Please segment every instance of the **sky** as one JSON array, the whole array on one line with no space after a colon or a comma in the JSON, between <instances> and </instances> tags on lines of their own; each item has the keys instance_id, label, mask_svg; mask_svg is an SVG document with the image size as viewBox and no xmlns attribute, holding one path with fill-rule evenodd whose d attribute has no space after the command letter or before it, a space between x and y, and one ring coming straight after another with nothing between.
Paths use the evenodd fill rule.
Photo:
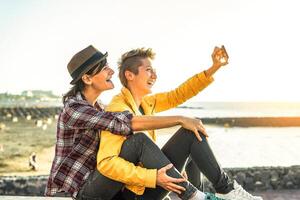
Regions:
<instances>
[{"instance_id":1,"label":"sky","mask_svg":"<svg viewBox=\"0 0 300 200\"><path fill-rule=\"evenodd\" d=\"M4 92L17 93L22 91L35 89L44 90L51 90L56 94L62 95L70 88L69 82L72 80L67 71L67 64L75 53L91 44L103 52L109 52L108 62L117 73L117 62L121 54L131 49L141 47L151 48L158 54L152 65L157 69L158 79L154 87L153 92L167 91L175 88L189 77L206 69L212 65L211 54L215 46L225 45L229 56L229 64L218 71L214 76L215 80L209 87L192 99L192 101L285 101L300 102L299 54L300 42L299 9L300 3L296 0L159 0L146 1L142 0L99 0L95 1L57 0L0 0L0 93ZM113 80L116 86L114 90L101 94L101 98L105 103L115 94L119 92L121 85L115 72Z\"/></svg>"}]
</instances>

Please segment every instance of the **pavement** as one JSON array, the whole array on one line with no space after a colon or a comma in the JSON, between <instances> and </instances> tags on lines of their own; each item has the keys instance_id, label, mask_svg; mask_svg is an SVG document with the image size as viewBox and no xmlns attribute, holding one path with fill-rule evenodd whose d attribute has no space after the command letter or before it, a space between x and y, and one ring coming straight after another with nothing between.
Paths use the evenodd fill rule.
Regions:
<instances>
[{"instance_id":1,"label":"pavement","mask_svg":"<svg viewBox=\"0 0 300 200\"><path fill-rule=\"evenodd\" d=\"M281 191L272 191L256 192L252 192L250 193L257 196L261 196L263 199L264 200L300 200L300 190L283 190ZM178 197L173 194L170 194L170 200L180 200Z\"/></svg>"},{"instance_id":2,"label":"pavement","mask_svg":"<svg viewBox=\"0 0 300 200\"><path fill-rule=\"evenodd\" d=\"M284 190L282 191L275 191L255 192L251 194L262 196L264 200L300 200L300 190ZM29 197L21 196L1 196L0 194L0 199L3 200L51 200L68 200L72 198L49 197L37 197L27 196ZM179 198L171 196L171 200L176 200Z\"/></svg>"},{"instance_id":3,"label":"pavement","mask_svg":"<svg viewBox=\"0 0 300 200\"><path fill-rule=\"evenodd\" d=\"M55 197L43 197L27 196L1 196L0 194L0 200L72 200L71 198L67 198Z\"/></svg>"},{"instance_id":4,"label":"pavement","mask_svg":"<svg viewBox=\"0 0 300 200\"><path fill-rule=\"evenodd\" d=\"M256 193L252 193L256 195L262 196L264 200L300 200L300 190L286 190L282 191L268 191Z\"/></svg>"}]
</instances>

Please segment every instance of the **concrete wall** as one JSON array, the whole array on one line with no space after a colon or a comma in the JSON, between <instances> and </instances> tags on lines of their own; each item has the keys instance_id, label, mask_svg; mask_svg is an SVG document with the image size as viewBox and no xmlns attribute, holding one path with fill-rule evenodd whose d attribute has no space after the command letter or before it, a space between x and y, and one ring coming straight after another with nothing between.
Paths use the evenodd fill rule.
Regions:
<instances>
[{"instance_id":1,"label":"concrete wall","mask_svg":"<svg viewBox=\"0 0 300 200\"><path fill-rule=\"evenodd\" d=\"M266 167L244 168L235 168L225 169L229 176L237 180L246 190L251 191L277 190L288 189L300 189L300 166L293 166L291 167ZM23 195L42 196L45 188L48 176L32 176L30 177L0 177L0 195ZM210 183L205 180L205 191L213 191Z\"/></svg>"},{"instance_id":2,"label":"concrete wall","mask_svg":"<svg viewBox=\"0 0 300 200\"><path fill-rule=\"evenodd\" d=\"M290 167L265 167L243 168L239 168L225 169L229 176L234 179L240 184L248 191L260 191L273 190L296 189L300 189L300 166L294 166ZM214 192L214 190L209 182L205 181L205 190Z\"/></svg>"},{"instance_id":3,"label":"concrete wall","mask_svg":"<svg viewBox=\"0 0 300 200\"><path fill-rule=\"evenodd\" d=\"M262 127L281 127L296 126L300 126L300 117L223 117L219 118L201 118L202 122L206 124L211 124L224 126L229 127L237 126L244 127L253 127L257 126ZM53 117L61 112L62 107L40 107L42 108L36 107L0 107L0 120L11 120L16 117L21 119L29 116L33 119L42 119L46 118Z\"/></svg>"}]
</instances>

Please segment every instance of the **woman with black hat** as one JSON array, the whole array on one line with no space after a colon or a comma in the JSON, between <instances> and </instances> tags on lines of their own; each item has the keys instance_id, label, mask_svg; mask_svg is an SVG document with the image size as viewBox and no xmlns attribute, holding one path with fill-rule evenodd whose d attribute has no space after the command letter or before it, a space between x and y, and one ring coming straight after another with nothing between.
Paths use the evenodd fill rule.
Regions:
<instances>
[{"instance_id":1,"label":"woman with black hat","mask_svg":"<svg viewBox=\"0 0 300 200\"><path fill-rule=\"evenodd\" d=\"M57 138L55 150L55 155L45 193L46 196L53 196L57 193L68 193L75 199L79 191L90 175L95 170L96 164L96 156L100 140L98 131L107 130L115 134L130 136L133 131L159 129L179 125L191 130L196 129L203 129L202 124L199 124L199 120L178 116L155 117L151 116L133 116L128 112L104 112L102 105L97 102L98 96L104 91L114 88L111 78L114 72L107 64L107 53L103 54L92 46L88 47L75 54L68 65L68 70L72 78L71 84L74 86L63 97L64 106L59 116L57 126ZM184 179L177 179L177 181L184 181Z\"/></svg>"}]
</instances>

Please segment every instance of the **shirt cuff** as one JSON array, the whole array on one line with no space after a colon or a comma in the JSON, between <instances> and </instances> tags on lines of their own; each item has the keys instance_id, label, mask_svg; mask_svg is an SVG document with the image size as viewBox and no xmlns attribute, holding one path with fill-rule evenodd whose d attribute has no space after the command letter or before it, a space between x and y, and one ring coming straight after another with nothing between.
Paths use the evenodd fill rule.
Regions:
<instances>
[{"instance_id":1,"label":"shirt cuff","mask_svg":"<svg viewBox=\"0 0 300 200\"><path fill-rule=\"evenodd\" d=\"M127 118L129 119L127 120L132 120L133 116L134 115L130 112L128 111L124 111L122 112L126 117Z\"/></svg>"},{"instance_id":2,"label":"shirt cuff","mask_svg":"<svg viewBox=\"0 0 300 200\"><path fill-rule=\"evenodd\" d=\"M156 181L157 173L157 169L147 169L147 177L145 179L145 187L154 188L156 188Z\"/></svg>"},{"instance_id":3,"label":"shirt cuff","mask_svg":"<svg viewBox=\"0 0 300 200\"><path fill-rule=\"evenodd\" d=\"M133 132L132 127L132 122L133 114L131 112L127 111L123 111L122 113L126 116L124 120L128 125L129 128L131 133Z\"/></svg>"},{"instance_id":4,"label":"shirt cuff","mask_svg":"<svg viewBox=\"0 0 300 200\"><path fill-rule=\"evenodd\" d=\"M132 128L132 121L133 115L128 111L124 111L122 112L112 112L112 114L114 117L113 123L111 123L111 126L109 130L112 133L122 135L124 136L131 135L133 131Z\"/></svg>"},{"instance_id":5,"label":"shirt cuff","mask_svg":"<svg viewBox=\"0 0 300 200\"><path fill-rule=\"evenodd\" d=\"M197 75L198 79L199 79L204 82L208 84L214 81L214 78L212 76L208 77L206 76L204 71L198 74Z\"/></svg>"}]
</instances>

